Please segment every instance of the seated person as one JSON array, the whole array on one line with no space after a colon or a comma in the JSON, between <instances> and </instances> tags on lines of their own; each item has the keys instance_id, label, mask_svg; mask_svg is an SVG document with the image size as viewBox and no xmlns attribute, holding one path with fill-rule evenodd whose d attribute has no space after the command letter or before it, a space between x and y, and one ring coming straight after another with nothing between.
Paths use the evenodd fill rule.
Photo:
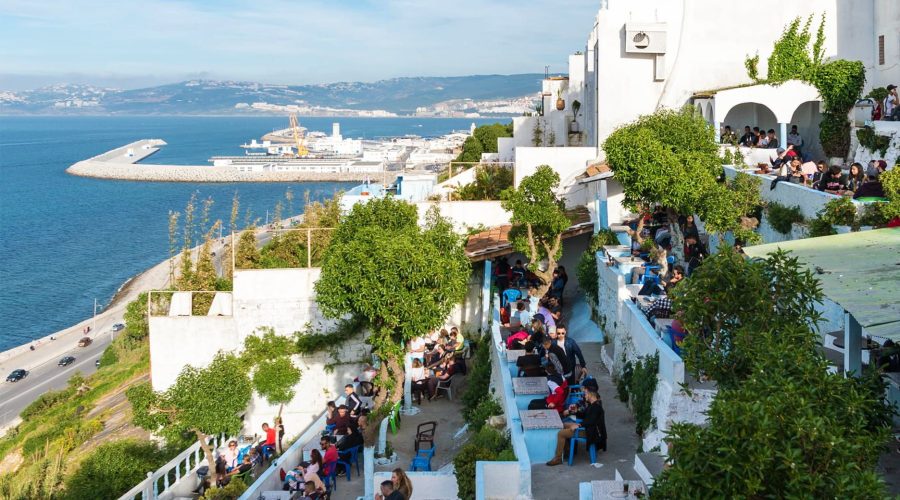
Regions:
<instances>
[{"instance_id":1,"label":"seated person","mask_svg":"<svg viewBox=\"0 0 900 500\"><path fill-rule=\"evenodd\" d=\"M299 497L299 500L318 500L326 498L326 490L323 484L317 485L315 481L306 481L304 485L303 496ZM319 479L320 484L322 479Z\"/></svg>"},{"instance_id":2,"label":"seated person","mask_svg":"<svg viewBox=\"0 0 900 500\"><path fill-rule=\"evenodd\" d=\"M675 286L684 279L684 270L683 266L679 265L675 265L672 269L672 277L667 281L663 281L662 284L664 288L667 295L671 293Z\"/></svg>"},{"instance_id":3,"label":"seated person","mask_svg":"<svg viewBox=\"0 0 900 500\"><path fill-rule=\"evenodd\" d=\"M512 334L508 337L506 341L508 350L515 350L525 348L526 343L530 343L529 340L530 334L522 328L520 330Z\"/></svg>"},{"instance_id":4,"label":"seated person","mask_svg":"<svg viewBox=\"0 0 900 500\"><path fill-rule=\"evenodd\" d=\"M835 192L846 190L846 180L839 166L833 165L818 183L818 191Z\"/></svg>"},{"instance_id":5,"label":"seated person","mask_svg":"<svg viewBox=\"0 0 900 500\"><path fill-rule=\"evenodd\" d=\"M315 491L321 489L322 493L326 490L324 484L318 474L321 467L322 459L321 453L317 450L312 450L310 462L303 461L293 469L287 472L285 477L284 488L290 491L299 491L306 483L312 483L312 488L306 491Z\"/></svg>"},{"instance_id":6,"label":"seated person","mask_svg":"<svg viewBox=\"0 0 900 500\"><path fill-rule=\"evenodd\" d=\"M348 434L339 440L337 444L337 449L339 453L348 451L363 444L363 437L357 426L351 426Z\"/></svg>"},{"instance_id":7,"label":"seated person","mask_svg":"<svg viewBox=\"0 0 900 500\"><path fill-rule=\"evenodd\" d=\"M576 429L583 428L588 446L595 445L598 451L607 451L607 434L605 422L605 414L598 393L590 389L585 389L584 398L587 405L584 409L582 423L566 422L564 428L558 431L556 452L553 459L545 465L552 466L560 465L566 448L566 442L575 435Z\"/></svg>"},{"instance_id":8,"label":"seated person","mask_svg":"<svg viewBox=\"0 0 900 500\"><path fill-rule=\"evenodd\" d=\"M547 382L550 393L547 397L532 400L529 404L528 410L550 409L554 409L561 413L566 409L564 404L567 390L567 384L552 363L546 366L547 376Z\"/></svg>"},{"instance_id":9,"label":"seated person","mask_svg":"<svg viewBox=\"0 0 900 500\"><path fill-rule=\"evenodd\" d=\"M790 163L790 172L788 181L791 183L806 185L807 181L806 177L802 171L802 163L800 159L796 157L793 157Z\"/></svg>"},{"instance_id":10,"label":"seated person","mask_svg":"<svg viewBox=\"0 0 900 500\"><path fill-rule=\"evenodd\" d=\"M648 318L653 322L652 320L660 318L668 318L671 316L672 300L667 296L660 296L651 302L644 310Z\"/></svg>"},{"instance_id":11,"label":"seated person","mask_svg":"<svg viewBox=\"0 0 900 500\"><path fill-rule=\"evenodd\" d=\"M452 327L450 334L451 342L454 347L454 352L458 354L465 350L465 339L462 333L458 329L457 327Z\"/></svg>"},{"instance_id":12,"label":"seated person","mask_svg":"<svg viewBox=\"0 0 900 500\"><path fill-rule=\"evenodd\" d=\"M886 198L885 193L881 182L879 178L880 171L875 167L869 167L867 170L867 181L857 189L853 196L854 199L869 197L880 198Z\"/></svg>"},{"instance_id":13,"label":"seated person","mask_svg":"<svg viewBox=\"0 0 900 500\"><path fill-rule=\"evenodd\" d=\"M545 372L542 364L541 357L535 353L535 346L531 341L525 343L525 349L526 353L517 359L516 364L519 369L518 376L526 376L530 377L535 376L545 376Z\"/></svg>"},{"instance_id":14,"label":"seated person","mask_svg":"<svg viewBox=\"0 0 900 500\"><path fill-rule=\"evenodd\" d=\"M439 344L435 346L435 349L429 352L427 356L424 364L427 369L432 369L436 367L441 362L443 358L447 353L443 344L439 343Z\"/></svg>"},{"instance_id":15,"label":"seated person","mask_svg":"<svg viewBox=\"0 0 900 500\"><path fill-rule=\"evenodd\" d=\"M334 469L338 460L338 451L336 446L334 445L329 437L323 436L320 440L320 447L322 454L322 464L321 469L317 472L321 479L322 478L329 476Z\"/></svg>"},{"instance_id":16,"label":"seated person","mask_svg":"<svg viewBox=\"0 0 900 500\"><path fill-rule=\"evenodd\" d=\"M333 420L333 424L335 427L332 434L336 436L343 436L349 434L352 421L347 405L340 405L337 410L337 415L334 416Z\"/></svg>"},{"instance_id":17,"label":"seated person","mask_svg":"<svg viewBox=\"0 0 900 500\"><path fill-rule=\"evenodd\" d=\"M221 457L225 467L226 467L226 472L230 472L233 468L237 466L237 457L239 453L236 440L230 440L226 449L222 454Z\"/></svg>"},{"instance_id":18,"label":"seated person","mask_svg":"<svg viewBox=\"0 0 900 500\"><path fill-rule=\"evenodd\" d=\"M419 404L421 401L422 393L426 393L426 397L431 395L427 393L427 376L425 368L420 359L413 359L410 372L411 384L411 391L413 396L417 397Z\"/></svg>"},{"instance_id":19,"label":"seated person","mask_svg":"<svg viewBox=\"0 0 900 500\"><path fill-rule=\"evenodd\" d=\"M326 405L326 422L325 420L326 425L335 425L335 419L338 413L336 403L333 401L328 401Z\"/></svg>"},{"instance_id":20,"label":"seated person","mask_svg":"<svg viewBox=\"0 0 900 500\"><path fill-rule=\"evenodd\" d=\"M543 324L547 331L551 329L555 329L556 323L551 311L548 309L549 299L545 297L540 300L537 312L542 316L542 320Z\"/></svg>"},{"instance_id":21,"label":"seated person","mask_svg":"<svg viewBox=\"0 0 900 500\"><path fill-rule=\"evenodd\" d=\"M433 376L430 377L427 382L428 386L429 400L433 400L437 396L436 389L439 381L445 381L450 379L456 371L456 361L454 353L447 353L444 357L440 364L434 371Z\"/></svg>"},{"instance_id":22,"label":"seated person","mask_svg":"<svg viewBox=\"0 0 900 500\"><path fill-rule=\"evenodd\" d=\"M264 458L269 456L274 453L276 444L277 435L276 430L267 423L262 423L262 429L265 434L265 439L258 447L258 451L262 456Z\"/></svg>"},{"instance_id":23,"label":"seated person","mask_svg":"<svg viewBox=\"0 0 900 500\"><path fill-rule=\"evenodd\" d=\"M225 476L222 480L222 486L226 486L234 476L245 473L251 470L253 466L252 465L251 457L248 455L244 455L242 462L239 466L234 468L229 472Z\"/></svg>"},{"instance_id":24,"label":"seated person","mask_svg":"<svg viewBox=\"0 0 900 500\"><path fill-rule=\"evenodd\" d=\"M509 323L502 325L507 328L518 328L523 326L527 328L530 324L531 320L531 316L527 308L527 302L523 300L516 301L515 310L511 316Z\"/></svg>"},{"instance_id":25,"label":"seated person","mask_svg":"<svg viewBox=\"0 0 900 500\"><path fill-rule=\"evenodd\" d=\"M556 330L545 336L542 346L542 351L546 360L546 364L552 364L560 375L567 379L571 376L573 368L570 363L565 351L558 343L558 335Z\"/></svg>"},{"instance_id":26,"label":"seated person","mask_svg":"<svg viewBox=\"0 0 900 500\"><path fill-rule=\"evenodd\" d=\"M409 500L400 492L396 490L394 485L391 480L386 480L381 483L380 488L380 493L375 494L375 500Z\"/></svg>"}]
</instances>

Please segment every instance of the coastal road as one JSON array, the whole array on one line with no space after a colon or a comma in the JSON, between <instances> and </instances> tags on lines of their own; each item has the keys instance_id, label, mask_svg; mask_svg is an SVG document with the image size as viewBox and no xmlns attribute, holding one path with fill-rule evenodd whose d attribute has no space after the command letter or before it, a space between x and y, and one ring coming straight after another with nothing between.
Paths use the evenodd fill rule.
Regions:
<instances>
[{"instance_id":1,"label":"coastal road","mask_svg":"<svg viewBox=\"0 0 900 500\"><path fill-rule=\"evenodd\" d=\"M79 328L74 328L75 332L67 331L52 342L47 343L28 353L0 363L0 374L3 378L0 387L0 430L15 422L20 412L46 391L65 388L70 377L79 371L86 376L96 371L95 363L112 340L112 326L116 323L121 323L124 307L118 307L96 317L96 331L88 335L94 341L86 347L77 347L78 340L84 336ZM6 378L12 370L17 368L26 369L29 373L25 378L17 382L5 382ZM76 358L75 362L65 367L57 366L58 361L63 357L70 355Z\"/></svg>"}]
</instances>

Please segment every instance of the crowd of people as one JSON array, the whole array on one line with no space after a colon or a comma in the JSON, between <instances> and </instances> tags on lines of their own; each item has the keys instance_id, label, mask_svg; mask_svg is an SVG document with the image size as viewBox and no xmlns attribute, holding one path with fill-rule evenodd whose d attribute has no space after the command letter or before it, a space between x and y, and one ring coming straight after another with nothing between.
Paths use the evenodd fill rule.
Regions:
<instances>
[{"instance_id":1,"label":"crowd of people","mask_svg":"<svg viewBox=\"0 0 900 500\"><path fill-rule=\"evenodd\" d=\"M449 329L441 329L426 336L421 336L411 339L408 345L408 354L411 358L412 367L410 373L412 384L412 395L420 405L423 399L430 400L443 396L438 389L439 383L449 381L455 374L465 374L467 370L465 357L466 341L464 335L454 326Z\"/></svg>"},{"instance_id":2,"label":"crowd of people","mask_svg":"<svg viewBox=\"0 0 900 500\"><path fill-rule=\"evenodd\" d=\"M556 457L546 464L552 466L560 464L565 443L580 429L584 431L589 445L603 451L607 449L607 437L604 414L596 380L589 376L585 357L577 341L569 335L564 310L564 293L568 278L565 268L560 266L553 271L549 289L543 297L534 297L533 293L536 276L526 270L519 259L510 267L505 257L494 260L494 283L498 290L501 303L501 332L508 349L525 351L516 361L519 377L545 377L548 391L547 396L532 400L527 407L531 410L555 410L564 421L564 428L559 431Z\"/></svg>"}]
</instances>

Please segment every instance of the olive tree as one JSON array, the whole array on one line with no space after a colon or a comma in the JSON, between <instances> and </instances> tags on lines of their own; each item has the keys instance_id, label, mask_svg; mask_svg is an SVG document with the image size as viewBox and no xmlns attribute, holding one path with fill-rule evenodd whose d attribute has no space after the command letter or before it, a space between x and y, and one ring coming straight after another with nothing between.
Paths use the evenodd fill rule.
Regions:
<instances>
[{"instance_id":1,"label":"olive tree","mask_svg":"<svg viewBox=\"0 0 900 500\"><path fill-rule=\"evenodd\" d=\"M240 431L242 424L241 415L246 409L252 393L251 382L239 358L230 354L218 353L206 368L187 366L183 369L172 386L161 392L154 391L149 383L138 384L128 389L126 394L133 408L133 423L153 433L158 433L175 442L186 433L194 434L209 464L215 463L212 451L207 442L208 437L222 433L233 435Z\"/></svg>"},{"instance_id":2,"label":"olive tree","mask_svg":"<svg viewBox=\"0 0 900 500\"><path fill-rule=\"evenodd\" d=\"M719 180L723 173L714 131L692 107L686 106L680 110L661 110L651 115L643 116L613 132L603 144L609 166L613 170L616 179L623 187L625 204L637 211L645 210L655 203L666 208L672 236L672 249L680 258L683 245L683 237L678 225L678 217L697 214L704 220L709 231L719 233L738 228L739 217L746 214L746 206L734 203L740 196Z\"/></svg>"},{"instance_id":3,"label":"olive tree","mask_svg":"<svg viewBox=\"0 0 900 500\"><path fill-rule=\"evenodd\" d=\"M761 332L780 332L778 339L786 345L799 348L806 337L807 325L814 324L821 318L815 306L823 300L821 286L809 270L801 270L796 258L782 251L771 253L766 259L751 261L727 247L720 252L710 257L690 277L673 290L674 310L679 311L679 317L689 335L685 339L683 355L687 368L697 375L705 375L715 379L720 387L734 387L749 376L752 370L758 337Z\"/></svg>"},{"instance_id":4,"label":"olive tree","mask_svg":"<svg viewBox=\"0 0 900 500\"><path fill-rule=\"evenodd\" d=\"M559 186L560 176L548 165L540 165L535 173L522 179L518 188L505 190L501 196L503 208L511 213L512 228L509 234L510 239L515 249L530 257L529 269L543 282L537 291L537 296L543 296L550 287L552 275L562 251L562 233L572 224L564 209L564 202L556 196L555 189ZM543 260L547 261L547 267L541 270L539 263Z\"/></svg>"},{"instance_id":5,"label":"olive tree","mask_svg":"<svg viewBox=\"0 0 900 500\"><path fill-rule=\"evenodd\" d=\"M670 464L654 482L653 497L671 499L718 498L886 498L885 486L875 469L878 458L888 441L892 411L884 402L884 385L876 374L859 378L829 373L826 360L816 351L817 338L808 327L795 325L786 329L757 333L752 346L755 353L746 379L736 386L720 388L707 413L708 421L702 425L674 423L668 436ZM798 342L792 345L780 338L786 333ZM768 308L761 308L758 313L765 316Z\"/></svg>"},{"instance_id":6,"label":"olive tree","mask_svg":"<svg viewBox=\"0 0 900 500\"><path fill-rule=\"evenodd\" d=\"M461 237L453 232L451 224L439 215L436 207L430 208L423 228L419 226L416 206L388 197L358 204L341 220L323 257L322 272L315 286L318 305L327 316L337 318L349 315L363 320L371 332L367 340L372 346L374 354L382 361L376 382L384 388L373 401L377 409L383 405L399 401L404 377L402 358L406 341L442 325L454 305L464 299L470 268ZM370 429L377 430L377 421L367 427L367 440Z\"/></svg>"}]
</instances>

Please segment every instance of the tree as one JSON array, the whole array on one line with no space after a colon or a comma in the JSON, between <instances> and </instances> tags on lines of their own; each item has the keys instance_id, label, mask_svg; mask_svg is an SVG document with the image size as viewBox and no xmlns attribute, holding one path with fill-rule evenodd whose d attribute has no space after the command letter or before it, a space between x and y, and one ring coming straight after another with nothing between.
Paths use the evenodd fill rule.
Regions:
<instances>
[{"instance_id":1,"label":"tree","mask_svg":"<svg viewBox=\"0 0 900 500\"><path fill-rule=\"evenodd\" d=\"M683 354L687 368L699 376L703 374L714 378L720 387L734 387L751 375L759 335L763 332L779 333L777 339L785 345L799 347L806 337L807 324L814 324L821 318L815 306L824 299L820 285L809 270L800 270L797 259L782 251L773 253L763 260L751 261L727 247L710 257L685 281L673 289L674 307L687 332Z\"/></svg>"},{"instance_id":2,"label":"tree","mask_svg":"<svg viewBox=\"0 0 900 500\"><path fill-rule=\"evenodd\" d=\"M296 395L294 388L299 382L303 372L293 364L291 357L296 351L294 339L290 337L278 336L272 328L262 330L263 336L252 335L246 338L244 344L244 350L241 357L248 371L252 370L252 385L254 390L270 404L279 406L277 417L280 418L284 405L290 403Z\"/></svg>"},{"instance_id":3,"label":"tree","mask_svg":"<svg viewBox=\"0 0 900 500\"><path fill-rule=\"evenodd\" d=\"M141 292L138 297L126 306L126 310L123 317L126 327L123 333L131 340L141 340L146 337L149 333L148 313L147 308L148 292Z\"/></svg>"},{"instance_id":4,"label":"tree","mask_svg":"<svg viewBox=\"0 0 900 500\"><path fill-rule=\"evenodd\" d=\"M829 373L826 360L816 350L818 339L807 325L794 325L788 334L798 343L785 343L781 337L787 330L758 333L753 345L754 355L748 377L735 387L720 388L708 412L708 422L702 425L679 423L673 424L668 438L670 466L654 482L653 497L676 499L711 498L886 498L885 486L874 468L888 438L893 410L884 402L884 385L877 373L860 378ZM764 316L768 311L764 308L757 312Z\"/></svg>"},{"instance_id":5,"label":"tree","mask_svg":"<svg viewBox=\"0 0 900 500\"><path fill-rule=\"evenodd\" d=\"M512 134L508 126L500 123L494 123L487 125L483 125L476 128L473 135L480 143L484 152L489 153L498 153L498 138L503 137L512 137Z\"/></svg>"},{"instance_id":6,"label":"tree","mask_svg":"<svg viewBox=\"0 0 900 500\"><path fill-rule=\"evenodd\" d=\"M65 488L62 498L69 500L88 500L100 498L117 498L138 483L145 479L147 472L153 471L167 462L171 457L171 450L161 449L151 442L132 440L121 440L101 444L88 455L65 481Z\"/></svg>"},{"instance_id":7,"label":"tree","mask_svg":"<svg viewBox=\"0 0 900 500\"><path fill-rule=\"evenodd\" d=\"M480 141L475 136L470 136L464 141L462 150L455 161L458 162L467 162L469 163L481 161L481 156L484 151L484 149Z\"/></svg>"},{"instance_id":8,"label":"tree","mask_svg":"<svg viewBox=\"0 0 900 500\"><path fill-rule=\"evenodd\" d=\"M442 324L454 305L463 299L470 271L461 237L455 234L449 221L441 217L435 207L429 210L424 227L417 226L417 207L392 197L355 205L349 214L341 220L324 255L321 275L315 286L318 304L327 316L335 318L351 315L364 320L371 331L368 341L382 362L378 374L378 384L384 388L374 400L377 409L386 403L390 391L390 403L400 401L404 376L402 357L407 340L436 328ZM371 439L377 431L377 422L371 422L366 430L366 440Z\"/></svg>"},{"instance_id":9,"label":"tree","mask_svg":"<svg viewBox=\"0 0 900 500\"><path fill-rule=\"evenodd\" d=\"M538 296L543 296L549 288L553 271L562 252L562 233L572 224L565 212L563 201L556 197L555 190L559 184L559 175L548 165L540 165L533 175L524 178L517 189L507 189L501 196L503 208L512 213L511 221L513 226L509 234L511 242L517 250L529 256L529 269L543 281L537 292ZM538 265L545 258L548 265L542 270Z\"/></svg>"},{"instance_id":10,"label":"tree","mask_svg":"<svg viewBox=\"0 0 900 500\"><path fill-rule=\"evenodd\" d=\"M723 173L714 131L694 108L686 106L680 110L662 110L650 115L644 116L612 133L603 144L608 163L623 187L626 205L641 212L654 204L665 206L672 236L671 246L676 256L681 257L683 241L677 217L696 214L706 221L709 232L724 232L737 228L743 207L734 203L736 198L725 184L717 182Z\"/></svg>"},{"instance_id":11,"label":"tree","mask_svg":"<svg viewBox=\"0 0 900 500\"><path fill-rule=\"evenodd\" d=\"M473 182L460 187L456 191L454 197L463 200L499 200L502 192L513 185L513 173L511 169L497 165L481 165L476 167L475 178Z\"/></svg>"},{"instance_id":12,"label":"tree","mask_svg":"<svg viewBox=\"0 0 900 500\"><path fill-rule=\"evenodd\" d=\"M255 227L250 227L241 232L235 251L235 261L234 265L236 269L250 269L259 268L261 261L261 257L259 249L257 247L257 241L255 231Z\"/></svg>"},{"instance_id":13,"label":"tree","mask_svg":"<svg viewBox=\"0 0 900 500\"><path fill-rule=\"evenodd\" d=\"M230 354L218 353L206 368L185 367L172 386L163 392L155 392L148 382L133 386L125 392L133 408L133 422L138 426L176 441L185 433L193 434L199 443L209 464L215 463L212 452L207 442L209 436L220 434L235 435L240 431L242 424L241 415L246 409L252 393L251 383L239 358Z\"/></svg>"}]
</instances>

